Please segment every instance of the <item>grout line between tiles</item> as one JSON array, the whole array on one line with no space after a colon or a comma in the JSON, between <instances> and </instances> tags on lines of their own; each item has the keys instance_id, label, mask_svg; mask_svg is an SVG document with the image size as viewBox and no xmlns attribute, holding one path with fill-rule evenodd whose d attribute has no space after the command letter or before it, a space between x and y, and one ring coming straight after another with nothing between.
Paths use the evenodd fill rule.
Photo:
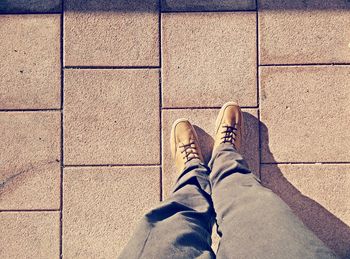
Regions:
<instances>
[{"instance_id":1,"label":"grout line between tiles","mask_svg":"<svg viewBox=\"0 0 350 259\"><path fill-rule=\"evenodd\" d=\"M258 0L255 1L255 2L257 10L256 13L256 84L257 98L257 102L258 110L257 108L258 126L258 157L259 161L258 172L258 176L260 180L261 178L261 136L260 117L260 91L259 64L260 61L259 56L259 14L258 10L259 10L258 4Z\"/></svg>"},{"instance_id":2,"label":"grout line between tiles","mask_svg":"<svg viewBox=\"0 0 350 259\"><path fill-rule=\"evenodd\" d=\"M158 0L158 29L159 59L159 68L160 66L159 74L159 147L160 157L159 155L160 161L160 177L159 181L160 187L160 201L164 200L163 199L163 156L162 151L163 153L162 147L163 143L162 136L162 16L161 12L162 8L162 0Z\"/></svg>"},{"instance_id":3,"label":"grout line between tiles","mask_svg":"<svg viewBox=\"0 0 350 259\"><path fill-rule=\"evenodd\" d=\"M215 106L211 107L163 107L162 110L176 110L193 109L202 109L206 110L215 109L215 110L217 109L221 109L222 106ZM239 106L243 109L257 109L260 107L258 106Z\"/></svg>"},{"instance_id":4,"label":"grout line between tiles","mask_svg":"<svg viewBox=\"0 0 350 259\"><path fill-rule=\"evenodd\" d=\"M162 165L160 164L68 164L64 165L64 168L68 168L85 167L158 167Z\"/></svg>"},{"instance_id":5,"label":"grout line between tiles","mask_svg":"<svg viewBox=\"0 0 350 259\"><path fill-rule=\"evenodd\" d=\"M53 109L0 109L0 112L44 112L57 111L61 111L61 108L55 108Z\"/></svg>"},{"instance_id":6,"label":"grout line between tiles","mask_svg":"<svg viewBox=\"0 0 350 259\"><path fill-rule=\"evenodd\" d=\"M250 9L246 10L162 10L161 13L181 13L232 13L249 12L256 12L256 9Z\"/></svg>"},{"instance_id":7,"label":"grout line between tiles","mask_svg":"<svg viewBox=\"0 0 350 259\"><path fill-rule=\"evenodd\" d=\"M340 162L332 161L330 162L262 162L259 164L264 165L279 165L277 164L286 165L320 165L332 165L337 164L341 165L342 164L346 165L350 165L350 161L346 162Z\"/></svg>"},{"instance_id":8,"label":"grout line between tiles","mask_svg":"<svg viewBox=\"0 0 350 259\"><path fill-rule=\"evenodd\" d=\"M4 210L0 210L0 213L4 213L19 212L60 212L60 209L6 209Z\"/></svg>"},{"instance_id":9,"label":"grout line between tiles","mask_svg":"<svg viewBox=\"0 0 350 259\"><path fill-rule=\"evenodd\" d=\"M257 106L259 109L260 105L259 86L259 61L260 63L259 56L259 19L258 10L256 13L256 78L257 96ZM258 1L256 0L256 5L258 5Z\"/></svg>"},{"instance_id":10,"label":"grout line between tiles","mask_svg":"<svg viewBox=\"0 0 350 259\"><path fill-rule=\"evenodd\" d=\"M64 145L63 147L64 139L64 129L63 122L64 118L63 114L64 102L64 0L62 0L61 9L62 7L62 12L60 18L60 31L61 35L60 40L60 54L61 76L61 115L60 122L61 126L60 137L60 222L59 237L60 235L59 242L59 250L60 258L63 258L63 185L64 169L63 171L64 165Z\"/></svg>"},{"instance_id":11,"label":"grout line between tiles","mask_svg":"<svg viewBox=\"0 0 350 259\"><path fill-rule=\"evenodd\" d=\"M256 8L257 9L256 14L256 77L257 97L257 102L258 108L257 112L258 122L258 157L259 161L258 168L258 177L262 183L262 180L263 182L261 171L261 160L262 156L261 151L261 145L262 141L261 136L261 125L260 108L261 104L260 97L260 89L259 68L260 59L259 54L260 56L259 49L259 4L259 0L255 0Z\"/></svg>"},{"instance_id":12,"label":"grout line between tiles","mask_svg":"<svg viewBox=\"0 0 350 259\"><path fill-rule=\"evenodd\" d=\"M6 13L0 13L0 16L15 15L57 15L61 14L61 11L56 11L58 12L53 11L55 12L22 12Z\"/></svg>"},{"instance_id":13,"label":"grout line between tiles","mask_svg":"<svg viewBox=\"0 0 350 259\"><path fill-rule=\"evenodd\" d=\"M297 64L260 64L259 67L301 67L306 66L304 67L311 66L350 66L350 63L311 63L301 64L295 63Z\"/></svg>"},{"instance_id":14,"label":"grout line between tiles","mask_svg":"<svg viewBox=\"0 0 350 259\"><path fill-rule=\"evenodd\" d=\"M65 66L64 69L78 69L76 70L83 69L160 69L160 66Z\"/></svg>"}]
</instances>

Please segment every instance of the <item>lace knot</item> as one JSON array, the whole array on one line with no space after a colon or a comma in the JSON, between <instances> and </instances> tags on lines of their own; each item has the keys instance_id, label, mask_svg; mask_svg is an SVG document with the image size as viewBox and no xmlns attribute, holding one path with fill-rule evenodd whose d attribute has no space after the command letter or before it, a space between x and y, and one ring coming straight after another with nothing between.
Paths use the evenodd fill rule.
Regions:
<instances>
[{"instance_id":1,"label":"lace knot","mask_svg":"<svg viewBox=\"0 0 350 259\"><path fill-rule=\"evenodd\" d=\"M237 128L234 126L226 125L221 126L225 128L226 129L222 132L220 133L225 134L222 138L221 136L222 142L220 143L231 143L234 147L235 145L234 141L236 140Z\"/></svg>"},{"instance_id":2,"label":"lace knot","mask_svg":"<svg viewBox=\"0 0 350 259\"><path fill-rule=\"evenodd\" d=\"M183 153L184 153L184 155L183 159L187 159L186 160L185 164L186 163L192 160L192 159L199 158L198 152L196 150L195 142L193 141L189 142L191 143L179 145L180 148L182 148L184 149L180 152Z\"/></svg>"}]
</instances>

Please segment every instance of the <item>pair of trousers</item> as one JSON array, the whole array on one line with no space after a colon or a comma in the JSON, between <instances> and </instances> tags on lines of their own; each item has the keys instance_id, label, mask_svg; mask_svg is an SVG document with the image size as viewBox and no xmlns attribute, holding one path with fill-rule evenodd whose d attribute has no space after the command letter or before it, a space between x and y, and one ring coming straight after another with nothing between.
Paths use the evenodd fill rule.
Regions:
<instances>
[{"instance_id":1,"label":"pair of trousers","mask_svg":"<svg viewBox=\"0 0 350 259\"><path fill-rule=\"evenodd\" d=\"M197 159L190 160L186 167L179 177L171 196L154 209L145 214L119 258L124 259L145 258L149 259L176 258L277 258L303 259L312 258L337 258L335 254L297 218L286 204L275 194L270 190L262 186L259 181L249 170L246 162L230 143L223 143L218 146L207 166ZM211 229L216 222L220 241L216 255L211 246Z\"/></svg>"}]
</instances>

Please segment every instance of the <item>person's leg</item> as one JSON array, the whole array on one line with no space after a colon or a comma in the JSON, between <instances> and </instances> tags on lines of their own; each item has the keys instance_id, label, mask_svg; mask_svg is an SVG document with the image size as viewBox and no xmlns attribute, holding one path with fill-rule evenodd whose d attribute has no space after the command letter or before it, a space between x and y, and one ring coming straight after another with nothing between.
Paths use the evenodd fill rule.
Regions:
<instances>
[{"instance_id":1,"label":"person's leg","mask_svg":"<svg viewBox=\"0 0 350 259\"><path fill-rule=\"evenodd\" d=\"M157 207L146 214L142 219L129 242L123 250L119 258L125 259L142 258L152 259L167 258L216 258L211 246L211 234L212 226L215 220L215 216L210 195L211 190L208 176L210 172L203 162L196 137L193 132L193 127L186 121L179 121L175 126L179 124L173 137L181 141L176 141L176 146L180 147L175 158L177 169L181 172L171 196Z\"/></svg>"},{"instance_id":2,"label":"person's leg","mask_svg":"<svg viewBox=\"0 0 350 259\"><path fill-rule=\"evenodd\" d=\"M336 258L333 252L329 249L296 217L288 206L275 194L270 190L262 186L256 178L250 171L244 159L237 151L237 139L239 145L241 137L239 133L242 117L238 106L229 107L218 115L224 117L221 123L226 122L226 126L218 130L219 137L215 139L216 146L209 166L212 170L210 177L212 188L212 199L217 216L218 232L221 238L216 258L289 258L293 259L320 258ZM227 130L227 124L231 124L231 130ZM229 135L228 131L234 133Z\"/></svg>"}]
</instances>

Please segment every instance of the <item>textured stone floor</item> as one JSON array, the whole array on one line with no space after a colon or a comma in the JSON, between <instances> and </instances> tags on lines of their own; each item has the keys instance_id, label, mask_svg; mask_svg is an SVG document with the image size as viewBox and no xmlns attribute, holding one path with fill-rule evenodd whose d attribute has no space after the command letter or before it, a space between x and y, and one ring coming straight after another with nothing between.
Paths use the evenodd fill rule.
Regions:
<instances>
[{"instance_id":1,"label":"textured stone floor","mask_svg":"<svg viewBox=\"0 0 350 259\"><path fill-rule=\"evenodd\" d=\"M237 101L243 108L247 127L243 152L255 174L286 201L303 221L328 245L344 258L350 258L350 4L344 0L325 1L321 0L260 0L257 5L254 0L138 0L132 1L110 0L14 0L0 2L0 245L0 258L113 258L119 254L142 214L168 196L176 176L170 155L169 145L170 125L178 117L187 117L196 125L206 158L210 158L214 121L221 105L230 100Z\"/></svg>"}]
</instances>

